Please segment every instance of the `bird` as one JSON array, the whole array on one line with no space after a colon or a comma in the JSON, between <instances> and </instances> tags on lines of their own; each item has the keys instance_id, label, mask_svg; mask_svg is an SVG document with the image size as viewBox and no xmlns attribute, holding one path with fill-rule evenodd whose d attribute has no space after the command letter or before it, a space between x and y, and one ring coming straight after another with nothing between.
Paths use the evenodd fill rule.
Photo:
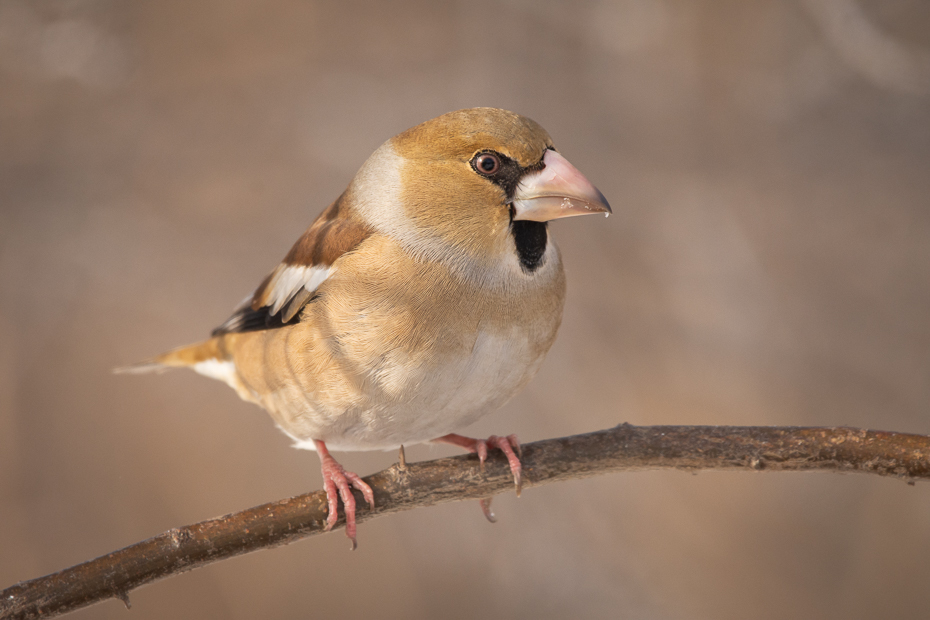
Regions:
<instances>
[{"instance_id":1,"label":"bird","mask_svg":"<svg viewBox=\"0 0 930 620\"><path fill-rule=\"evenodd\" d=\"M474 440L457 432L501 407L532 379L552 345L561 321L567 285L559 251L551 237L547 222L564 217L612 212L605 196L556 150L549 135L536 121L509 111L487 107L456 110L419 124L385 141L363 164L344 192L317 217L276 267L206 340L173 350L122 370L141 372L185 367L230 385L243 400L262 406L297 447L316 451L319 456L328 510L325 530L334 528L340 500L353 550L357 544L355 488L373 510L373 489L358 475L344 469L329 451L402 450L404 445L431 442L453 444L478 455L482 469L489 449L499 449L507 456L518 496L522 485L521 449L515 434ZM489 499L481 505L490 521Z\"/></svg>"}]
</instances>

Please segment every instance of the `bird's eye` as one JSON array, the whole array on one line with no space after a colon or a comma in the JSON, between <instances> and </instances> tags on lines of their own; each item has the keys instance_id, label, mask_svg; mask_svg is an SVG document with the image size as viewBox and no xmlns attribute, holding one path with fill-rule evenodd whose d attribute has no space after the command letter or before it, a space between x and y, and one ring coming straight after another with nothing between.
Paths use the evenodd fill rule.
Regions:
<instances>
[{"instance_id":1,"label":"bird's eye","mask_svg":"<svg viewBox=\"0 0 930 620\"><path fill-rule=\"evenodd\" d=\"M481 174L489 176L497 172L501 166L501 162L499 157L492 153L482 153L475 157L473 164L476 170Z\"/></svg>"}]
</instances>

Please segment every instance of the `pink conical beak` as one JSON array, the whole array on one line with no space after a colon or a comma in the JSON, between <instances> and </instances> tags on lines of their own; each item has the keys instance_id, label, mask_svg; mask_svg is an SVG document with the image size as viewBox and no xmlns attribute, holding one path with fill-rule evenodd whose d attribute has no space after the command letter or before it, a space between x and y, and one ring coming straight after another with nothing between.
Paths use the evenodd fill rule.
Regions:
<instances>
[{"instance_id":1,"label":"pink conical beak","mask_svg":"<svg viewBox=\"0 0 930 620\"><path fill-rule=\"evenodd\" d=\"M545 166L542 170L528 175L519 183L514 198L514 220L528 220L544 222L559 218L597 213L612 214L611 208L602 193L580 173L575 167L554 150L547 150L543 159Z\"/></svg>"}]
</instances>

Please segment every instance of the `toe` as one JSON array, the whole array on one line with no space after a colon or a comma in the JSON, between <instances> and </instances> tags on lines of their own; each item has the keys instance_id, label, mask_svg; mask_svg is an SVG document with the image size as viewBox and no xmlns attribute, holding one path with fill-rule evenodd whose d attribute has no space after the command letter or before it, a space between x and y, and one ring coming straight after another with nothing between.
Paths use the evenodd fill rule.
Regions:
<instances>
[{"instance_id":1,"label":"toe","mask_svg":"<svg viewBox=\"0 0 930 620\"><path fill-rule=\"evenodd\" d=\"M375 503L373 492L370 486L365 482L356 474L352 472L346 472L346 476L354 487L361 492L364 498L369 505L370 509L374 509Z\"/></svg>"},{"instance_id":2,"label":"toe","mask_svg":"<svg viewBox=\"0 0 930 620\"><path fill-rule=\"evenodd\" d=\"M354 496L344 474L335 483L339 490L339 495L342 500L346 519L346 534L353 542L353 549L357 546L356 541L356 518L355 516L356 504Z\"/></svg>"},{"instance_id":3,"label":"toe","mask_svg":"<svg viewBox=\"0 0 930 620\"><path fill-rule=\"evenodd\" d=\"M324 478L324 490L326 494L328 512L325 529L327 531L331 530L335 525L338 519L338 493L335 485L332 480L328 478Z\"/></svg>"},{"instance_id":4,"label":"toe","mask_svg":"<svg viewBox=\"0 0 930 620\"><path fill-rule=\"evenodd\" d=\"M514 477L516 495L520 497L522 489L522 465L514 450L514 444L519 450L519 442L514 434L507 437L503 437L493 436L488 439L488 444L498 448L502 450L507 458Z\"/></svg>"},{"instance_id":5,"label":"toe","mask_svg":"<svg viewBox=\"0 0 930 620\"><path fill-rule=\"evenodd\" d=\"M488 449L488 442L484 440L476 440L475 445L475 451L478 455L479 459L479 471L483 473L485 470L485 463L487 459Z\"/></svg>"}]
</instances>

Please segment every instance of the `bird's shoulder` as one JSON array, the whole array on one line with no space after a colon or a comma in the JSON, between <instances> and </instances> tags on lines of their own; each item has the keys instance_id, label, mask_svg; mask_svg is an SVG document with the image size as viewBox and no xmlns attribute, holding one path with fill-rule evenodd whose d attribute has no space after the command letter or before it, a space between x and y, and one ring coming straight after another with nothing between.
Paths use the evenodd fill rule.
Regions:
<instances>
[{"instance_id":1,"label":"bird's shoulder","mask_svg":"<svg viewBox=\"0 0 930 620\"><path fill-rule=\"evenodd\" d=\"M310 302L317 290L339 267L340 259L353 251L374 234L373 229L357 214L345 192L319 215L293 246L281 262L273 269L252 294L241 303L227 320L213 331L212 336L277 328L299 322L301 310Z\"/></svg>"}]
</instances>

